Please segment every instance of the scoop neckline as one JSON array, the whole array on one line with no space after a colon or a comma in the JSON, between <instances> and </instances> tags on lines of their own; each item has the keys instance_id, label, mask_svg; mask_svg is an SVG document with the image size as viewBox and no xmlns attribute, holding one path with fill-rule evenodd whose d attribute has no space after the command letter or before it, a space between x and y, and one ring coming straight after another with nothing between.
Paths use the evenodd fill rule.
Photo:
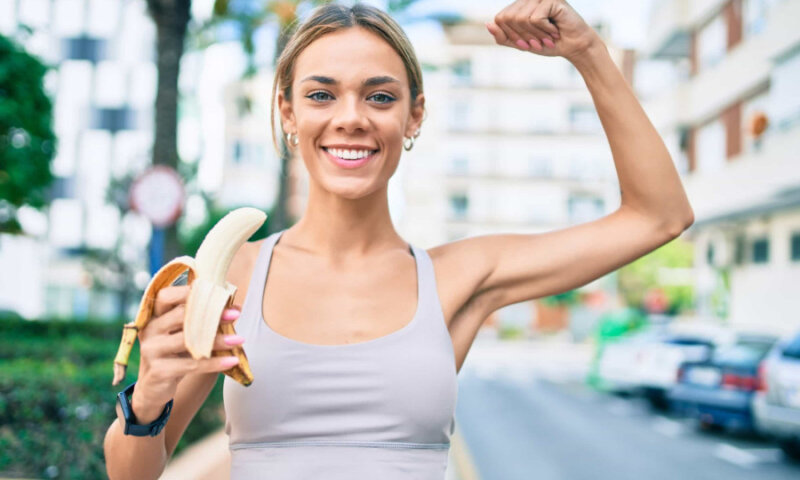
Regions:
<instances>
[{"instance_id":1,"label":"scoop neckline","mask_svg":"<svg viewBox=\"0 0 800 480\"><path fill-rule=\"evenodd\" d=\"M285 230L285 229L275 233L276 236L269 246L269 252L266 261L266 269L263 278L264 283L260 291L258 306L260 324L275 337L287 343L293 344L304 348L333 350L333 349L356 348L364 346L370 346L384 342L400 336L408 332L417 322L421 312L422 294L422 278L420 270L420 263L417 250L413 245L408 244L410 251L415 262L417 286L417 295L416 308L412 319L402 327L390 333L375 338L354 343L342 344L317 344L300 341L284 336L273 329L267 322L264 316L263 307L264 293L273 255L274 249Z\"/></svg>"}]
</instances>

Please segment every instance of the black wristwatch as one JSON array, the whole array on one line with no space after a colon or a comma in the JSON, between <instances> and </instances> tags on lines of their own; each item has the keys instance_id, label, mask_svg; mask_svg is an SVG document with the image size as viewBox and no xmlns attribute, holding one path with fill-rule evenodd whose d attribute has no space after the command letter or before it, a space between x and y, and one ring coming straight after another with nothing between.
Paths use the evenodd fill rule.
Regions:
<instances>
[{"instance_id":1,"label":"black wristwatch","mask_svg":"<svg viewBox=\"0 0 800 480\"><path fill-rule=\"evenodd\" d=\"M165 425L169 417L173 404L173 399L168 402L160 416L152 422L145 425L137 424L131 405L130 400L136 383L135 381L118 394L118 401L121 407L125 421L124 434L136 436L157 436L161 431Z\"/></svg>"}]
</instances>

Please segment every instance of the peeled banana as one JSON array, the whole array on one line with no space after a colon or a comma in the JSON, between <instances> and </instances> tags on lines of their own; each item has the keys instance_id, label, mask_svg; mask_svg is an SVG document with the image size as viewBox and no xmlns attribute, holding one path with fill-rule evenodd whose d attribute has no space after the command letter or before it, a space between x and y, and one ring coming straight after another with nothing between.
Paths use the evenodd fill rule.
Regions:
<instances>
[{"instance_id":1,"label":"peeled banana","mask_svg":"<svg viewBox=\"0 0 800 480\"><path fill-rule=\"evenodd\" d=\"M266 221L266 214L256 208L244 207L231 211L212 227L199 247L195 258L184 256L175 258L163 266L152 278L146 288L135 320L124 325L121 343L114 361L114 374L112 385L116 385L124 379L131 350L139 332L145 328L152 315L156 296L160 289L171 285L175 279L188 269L188 283L191 287L186 303L183 325L183 330L186 348L195 359L234 355L240 359L238 364L223 372L246 387L252 383L253 376L242 346L235 346L226 351L212 351L216 333L235 334L232 323L220 323L222 312L232 304L237 287L226 281L227 270L236 251Z\"/></svg>"}]
</instances>

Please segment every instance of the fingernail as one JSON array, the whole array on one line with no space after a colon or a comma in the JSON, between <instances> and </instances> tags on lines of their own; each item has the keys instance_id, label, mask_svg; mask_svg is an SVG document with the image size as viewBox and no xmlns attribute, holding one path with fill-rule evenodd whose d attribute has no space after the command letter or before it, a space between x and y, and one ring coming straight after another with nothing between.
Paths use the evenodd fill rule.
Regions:
<instances>
[{"instance_id":1,"label":"fingernail","mask_svg":"<svg viewBox=\"0 0 800 480\"><path fill-rule=\"evenodd\" d=\"M556 32L557 33L552 33L552 37L555 39L560 39L560 35Z\"/></svg>"},{"instance_id":2,"label":"fingernail","mask_svg":"<svg viewBox=\"0 0 800 480\"><path fill-rule=\"evenodd\" d=\"M530 46L535 49L537 50L541 50L542 48L540 44L534 39L531 39L530 42Z\"/></svg>"},{"instance_id":3,"label":"fingernail","mask_svg":"<svg viewBox=\"0 0 800 480\"><path fill-rule=\"evenodd\" d=\"M554 47L554 43L550 38L546 37L544 38L543 39L543 43L547 46L551 48Z\"/></svg>"},{"instance_id":4,"label":"fingernail","mask_svg":"<svg viewBox=\"0 0 800 480\"><path fill-rule=\"evenodd\" d=\"M231 367L238 364L240 362L239 361L238 357L233 356L235 357L224 357L220 362L223 367Z\"/></svg>"},{"instance_id":5,"label":"fingernail","mask_svg":"<svg viewBox=\"0 0 800 480\"><path fill-rule=\"evenodd\" d=\"M232 320L238 318L241 312L237 309L226 309L223 313L223 319L228 320Z\"/></svg>"},{"instance_id":6,"label":"fingernail","mask_svg":"<svg viewBox=\"0 0 800 480\"><path fill-rule=\"evenodd\" d=\"M224 342L225 343L229 345L236 345L244 343L244 338L238 335L232 334L234 335L228 335L223 338Z\"/></svg>"},{"instance_id":7,"label":"fingernail","mask_svg":"<svg viewBox=\"0 0 800 480\"><path fill-rule=\"evenodd\" d=\"M520 39L516 41L516 44L521 48L528 49L529 47L527 43L524 40Z\"/></svg>"}]
</instances>

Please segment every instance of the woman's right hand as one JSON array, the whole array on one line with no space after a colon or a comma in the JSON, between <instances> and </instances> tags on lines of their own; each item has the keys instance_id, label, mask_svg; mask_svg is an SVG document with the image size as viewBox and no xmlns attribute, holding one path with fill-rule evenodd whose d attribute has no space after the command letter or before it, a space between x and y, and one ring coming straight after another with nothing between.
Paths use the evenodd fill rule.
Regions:
<instances>
[{"instance_id":1,"label":"woman's right hand","mask_svg":"<svg viewBox=\"0 0 800 480\"><path fill-rule=\"evenodd\" d=\"M221 356L195 360L187 350L184 343L183 320L190 285L166 287L158 291L153 308L153 315L144 329L139 332L140 352L140 362L138 379L131 401L134 414L139 424L146 424L158 418L167 403L174 398L179 383L184 376L191 373L203 373L222 372L239 363L236 356ZM232 346L241 345L245 339L236 335L225 335L217 332L212 350L230 350ZM228 309L223 312L221 322L233 322L239 315L239 309Z\"/></svg>"}]
</instances>

